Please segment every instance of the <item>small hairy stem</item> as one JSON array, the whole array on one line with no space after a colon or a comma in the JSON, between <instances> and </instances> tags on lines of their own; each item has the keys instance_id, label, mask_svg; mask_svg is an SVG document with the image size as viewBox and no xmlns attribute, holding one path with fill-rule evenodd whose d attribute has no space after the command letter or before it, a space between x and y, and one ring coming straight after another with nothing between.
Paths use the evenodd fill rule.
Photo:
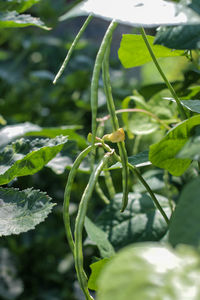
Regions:
<instances>
[{"instance_id":1,"label":"small hairy stem","mask_svg":"<svg viewBox=\"0 0 200 300\"><path fill-rule=\"evenodd\" d=\"M82 196L78 211L78 212L75 224L75 236L74 253L75 265L78 278L81 287L85 295L86 299L90 300L93 299L89 293L87 285L87 279L83 266L83 258L82 239L82 235L88 204L95 186L98 178L105 165L108 161L109 157L113 154L113 150L112 152L106 153L101 161L93 171L91 175L88 183Z\"/></svg>"},{"instance_id":2,"label":"small hairy stem","mask_svg":"<svg viewBox=\"0 0 200 300\"><path fill-rule=\"evenodd\" d=\"M179 112L181 116L182 120L187 119L187 116L183 107L174 89L168 80L160 66L152 49L150 44L149 43L145 32L143 28L141 28L140 30L144 41L151 56L154 63L163 79L171 93L177 104Z\"/></svg>"},{"instance_id":3,"label":"small hairy stem","mask_svg":"<svg viewBox=\"0 0 200 300\"><path fill-rule=\"evenodd\" d=\"M100 184L97 182L95 188L97 193L102 200L105 204L109 204L110 202L108 198L106 196L101 188Z\"/></svg>"},{"instance_id":4,"label":"small hairy stem","mask_svg":"<svg viewBox=\"0 0 200 300\"><path fill-rule=\"evenodd\" d=\"M67 239L72 253L74 253L74 243L73 236L71 231L70 218L69 209L70 197L73 184L75 176L80 165L83 160L88 154L92 149L92 146L88 146L84 151L82 151L76 159L69 173L67 183L65 189L64 196L63 213L63 217ZM101 146L101 144L95 144L95 146Z\"/></svg>"},{"instance_id":5,"label":"small hairy stem","mask_svg":"<svg viewBox=\"0 0 200 300\"><path fill-rule=\"evenodd\" d=\"M102 68L103 78L104 88L106 96L108 110L111 117L111 120L113 131L117 131L119 128L119 124L115 111L115 106L112 94L112 90L111 86L109 70L109 64L110 48L112 37L111 37L106 50L105 55L103 62ZM128 159L124 141L117 143L121 159L122 165L122 177L123 193L122 206L121 211L124 211L127 205L128 201L128 181L129 171L127 163L128 163Z\"/></svg>"},{"instance_id":6,"label":"small hairy stem","mask_svg":"<svg viewBox=\"0 0 200 300\"><path fill-rule=\"evenodd\" d=\"M146 189L150 195L155 205L162 215L165 220L167 224L168 226L169 224L169 220L165 212L161 206L155 195L148 184L147 183L140 173L137 168L129 163L128 165L131 171L135 174Z\"/></svg>"},{"instance_id":7,"label":"small hairy stem","mask_svg":"<svg viewBox=\"0 0 200 300\"><path fill-rule=\"evenodd\" d=\"M132 108L128 108L126 109L122 109L114 111L116 112L114 113L119 114L127 112L137 112L146 114L153 118L164 127L168 130L172 129L169 127L171 126L169 126L163 121L154 114L146 110L142 109L135 108L131 109ZM103 122L104 122L111 118L111 115L108 115L102 118L97 118L97 121L102 123Z\"/></svg>"},{"instance_id":8,"label":"small hairy stem","mask_svg":"<svg viewBox=\"0 0 200 300\"><path fill-rule=\"evenodd\" d=\"M68 63L75 48L81 37L88 25L92 19L94 17L91 15L90 14L86 20L78 33L75 38L68 52L66 57L63 62L63 63L60 68L58 72L53 81L53 84L56 84L57 81L60 77L64 71Z\"/></svg>"},{"instance_id":9,"label":"small hairy stem","mask_svg":"<svg viewBox=\"0 0 200 300\"><path fill-rule=\"evenodd\" d=\"M91 84L91 99L92 119L92 145L94 145L95 141L97 126L96 120L97 116L98 100L98 90L99 80L102 64L104 57L104 56L109 40L118 24L113 20L107 30L105 34L97 55L94 66ZM93 158L94 156L95 152L94 154L93 152Z\"/></svg>"}]
</instances>

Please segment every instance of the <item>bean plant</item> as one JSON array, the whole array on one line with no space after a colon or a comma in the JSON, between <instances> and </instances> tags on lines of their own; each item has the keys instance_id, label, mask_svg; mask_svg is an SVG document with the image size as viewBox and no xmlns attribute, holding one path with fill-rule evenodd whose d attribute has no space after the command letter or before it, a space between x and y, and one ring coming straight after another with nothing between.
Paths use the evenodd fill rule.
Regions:
<instances>
[{"instance_id":1,"label":"bean plant","mask_svg":"<svg viewBox=\"0 0 200 300\"><path fill-rule=\"evenodd\" d=\"M200 281L199 226L200 213L199 204L200 180L199 173L200 163L199 144L200 106L198 77L188 82L186 77L182 82L176 81L171 83L159 59L173 57L174 69L177 58L182 57L193 73L199 74L199 50L200 5L198 0L176 2L159 0L153 3L149 1L114 1L111 9L105 9L107 3L103 0L86 0L77 5L63 16L62 20L79 15L87 16L53 82L57 83L70 61L71 56L87 26L91 26L94 16L111 20L97 53L90 85L91 130L82 143L84 149L77 156L70 169L64 192L63 217L67 241L73 256L78 281L86 299L110 300L141 299L199 299L200 295L199 285ZM75 133L76 128L42 128L36 125L27 123L18 129L13 125L13 134L10 138L6 133L9 126L2 128L0 184L8 184L17 177L36 173L54 158ZM0 188L2 204L0 210L1 217L0 228L0 235L18 234L32 229L46 218L53 206L49 197L43 192L32 189L20 191L11 187ZM110 49L119 23L124 23L137 28L137 34L123 34L117 56L124 68L133 68L153 61L152 77L158 73L162 79L161 83L142 88L123 99L120 110L116 105L112 83L112 74L110 66ZM72 188L77 174L81 165L87 157L90 164L89 178L79 203L75 224L71 221L70 204ZM88 212L95 191L104 205L103 210L96 216L91 217ZM96 245L98 257L94 256L90 275L85 262L84 247ZM102 79L107 109L106 115L99 115L98 107L99 87ZM147 28L157 28L155 36L147 35ZM115 171L121 171L120 183L115 181ZM27 7L22 5L16 8L20 14ZM133 151L129 157L131 140L133 143ZM37 20L37 26L48 29ZM1 26L8 25L3 21ZM158 16L158 9L162 17Z\"/></svg>"}]
</instances>

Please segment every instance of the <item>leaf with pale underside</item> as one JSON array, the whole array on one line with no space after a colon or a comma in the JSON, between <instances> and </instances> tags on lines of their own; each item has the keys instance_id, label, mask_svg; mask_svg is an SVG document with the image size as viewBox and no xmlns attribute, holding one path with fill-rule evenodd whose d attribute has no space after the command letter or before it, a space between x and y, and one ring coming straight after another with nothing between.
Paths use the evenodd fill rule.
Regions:
<instances>
[{"instance_id":1,"label":"leaf with pale underside","mask_svg":"<svg viewBox=\"0 0 200 300\"><path fill-rule=\"evenodd\" d=\"M51 212L52 208L55 204L51 203L51 198L44 193L38 190L28 189L21 191L17 189L9 188L0 188L0 236L5 236L13 234L18 234L36 228L34 227L44 220L48 215Z\"/></svg>"}]
</instances>

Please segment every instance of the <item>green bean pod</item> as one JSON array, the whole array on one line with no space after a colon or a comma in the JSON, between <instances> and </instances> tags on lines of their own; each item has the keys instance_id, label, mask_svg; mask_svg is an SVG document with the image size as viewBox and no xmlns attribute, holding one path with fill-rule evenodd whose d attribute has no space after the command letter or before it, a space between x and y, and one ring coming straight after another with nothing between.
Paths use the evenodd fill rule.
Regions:
<instances>
[{"instance_id":1,"label":"green bean pod","mask_svg":"<svg viewBox=\"0 0 200 300\"><path fill-rule=\"evenodd\" d=\"M76 159L69 173L67 183L65 189L64 196L63 213L63 217L67 239L72 253L74 253L74 241L73 236L71 230L70 219L69 210L69 206L71 191L75 176L78 169L80 165L83 160L88 154L92 149L92 146L89 146L79 154L79 155ZM95 144L95 146L102 145L100 144Z\"/></svg>"},{"instance_id":2,"label":"green bean pod","mask_svg":"<svg viewBox=\"0 0 200 300\"><path fill-rule=\"evenodd\" d=\"M110 38L105 54L102 67L103 73L103 80L105 92L107 100L107 105L109 113L111 117L111 121L113 129L116 133L119 129L119 124L115 109L116 111L114 101L112 95L112 91L110 79L109 68L109 60L110 50L111 38ZM122 206L121 211L123 212L125 209L127 205L128 201L128 179L129 173L128 162L127 151L126 153L125 143L122 141L117 143L121 159L122 167L122 175L123 193Z\"/></svg>"},{"instance_id":3,"label":"green bean pod","mask_svg":"<svg viewBox=\"0 0 200 300\"><path fill-rule=\"evenodd\" d=\"M87 283L87 279L83 266L83 258L82 239L82 235L88 204L88 203L90 199L96 183L99 176L106 163L107 163L109 158L113 153L113 151L105 154L103 158L97 166L93 171L91 175L88 183L82 196L81 202L80 203L76 220L75 225L75 243L74 252L75 266L79 282L87 300L89 300L93 299L90 294L88 290Z\"/></svg>"},{"instance_id":4,"label":"green bean pod","mask_svg":"<svg viewBox=\"0 0 200 300\"><path fill-rule=\"evenodd\" d=\"M91 15L90 14L86 20L78 33L75 38L62 64L60 68L53 81L53 84L56 84L57 81L60 77L64 71L72 55L72 54L80 39L85 30L92 19L94 17Z\"/></svg>"}]
</instances>

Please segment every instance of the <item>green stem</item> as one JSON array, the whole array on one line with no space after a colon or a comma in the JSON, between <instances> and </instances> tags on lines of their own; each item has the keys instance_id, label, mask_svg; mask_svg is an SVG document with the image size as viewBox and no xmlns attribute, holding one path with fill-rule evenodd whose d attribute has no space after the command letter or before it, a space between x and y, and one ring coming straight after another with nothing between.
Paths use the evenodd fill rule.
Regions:
<instances>
[{"instance_id":1,"label":"green stem","mask_svg":"<svg viewBox=\"0 0 200 300\"><path fill-rule=\"evenodd\" d=\"M97 55L94 66L91 84L91 99L92 119L92 145L94 145L95 141L97 127L96 120L97 116L98 100L98 89L100 73L104 56L109 40L118 24L113 20L107 30L105 34Z\"/></svg>"},{"instance_id":2,"label":"green stem","mask_svg":"<svg viewBox=\"0 0 200 300\"><path fill-rule=\"evenodd\" d=\"M104 88L107 100L107 105L109 113L111 117L111 120L113 131L117 131L119 128L119 123L116 114L115 110L115 106L112 94L111 82L110 81L109 66L110 46L112 38L111 36L107 48L104 58L102 66L102 69ZM125 209L127 205L128 201L128 181L129 171L127 163L128 163L128 159L124 141L119 143L117 143L121 159L122 165L122 175L123 193L122 206L121 211L123 212Z\"/></svg>"},{"instance_id":3,"label":"green stem","mask_svg":"<svg viewBox=\"0 0 200 300\"><path fill-rule=\"evenodd\" d=\"M104 170L105 179L105 183L107 187L108 192L111 199L113 199L116 193L115 188L113 184L113 182L110 172L108 170ZM107 167L106 165L105 168Z\"/></svg>"},{"instance_id":4,"label":"green stem","mask_svg":"<svg viewBox=\"0 0 200 300\"><path fill-rule=\"evenodd\" d=\"M146 189L150 195L155 205L162 215L165 220L167 224L168 226L169 224L169 220L165 212L161 206L155 195L148 184L147 183L140 173L137 168L129 163L128 164L128 165L131 170L138 178L143 185Z\"/></svg>"},{"instance_id":5,"label":"green stem","mask_svg":"<svg viewBox=\"0 0 200 300\"><path fill-rule=\"evenodd\" d=\"M168 80L160 66L154 53L151 46L148 41L145 31L142 27L140 30L144 41L151 56L154 63L163 79L171 93L175 100L177 104L182 120L187 119L187 116L183 107L174 89Z\"/></svg>"},{"instance_id":6,"label":"green stem","mask_svg":"<svg viewBox=\"0 0 200 300\"><path fill-rule=\"evenodd\" d=\"M69 208L70 198L72 187L76 173L80 165L83 160L88 154L92 149L92 146L88 146L84 151L82 151L76 159L69 173L67 183L65 189L64 196L63 213L63 217L67 239L72 253L74 253L74 243L73 236L71 230L70 219ZM100 144L95 144L95 146L102 145Z\"/></svg>"},{"instance_id":7,"label":"green stem","mask_svg":"<svg viewBox=\"0 0 200 300\"><path fill-rule=\"evenodd\" d=\"M110 202L109 200L104 193L99 183L97 181L95 188L97 193L104 203L108 205Z\"/></svg>"},{"instance_id":8,"label":"green stem","mask_svg":"<svg viewBox=\"0 0 200 300\"><path fill-rule=\"evenodd\" d=\"M136 175L147 191L150 195L155 205L162 215L168 225L169 225L169 220L167 216L159 203L159 202L150 187L142 176L139 172L137 168L129 163L128 162L128 166L132 172ZM106 151L111 151L111 148L101 140L102 144L102 145ZM121 159L114 151L113 155L116 160L121 163ZM100 139L99 140L100 142Z\"/></svg>"},{"instance_id":9,"label":"green stem","mask_svg":"<svg viewBox=\"0 0 200 300\"><path fill-rule=\"evenodd\" d=\"M65 59L53 81L53 84L56 84L57 80L59 79L67 65L76 46L85 30L92 19L94 17L91 15L90 14L86 20L78 33L75 38L69 50Z\"/></svg>"},{"instance_id":10,"label":"green stem","mask_svg":"<svg viewBox=\"0 0 200 300\"><path fill-rule=\"evenodd\" d=\"M86 214L89 200L90 200L93 191L98 178L103 168L107 162L109 158L113 153L113 150L112 152L106 153L101 161L93 171L91 175L88 183L82 196L78 211L78 212L75 224L75 241L74 254L75 264L76 270L80 285L84 293L87 300L89 300L93 299L89 293L87 285L87 279L83 266L83 258L82 239L82 235L84 224Z\"/></svg>"}]
</instances>

